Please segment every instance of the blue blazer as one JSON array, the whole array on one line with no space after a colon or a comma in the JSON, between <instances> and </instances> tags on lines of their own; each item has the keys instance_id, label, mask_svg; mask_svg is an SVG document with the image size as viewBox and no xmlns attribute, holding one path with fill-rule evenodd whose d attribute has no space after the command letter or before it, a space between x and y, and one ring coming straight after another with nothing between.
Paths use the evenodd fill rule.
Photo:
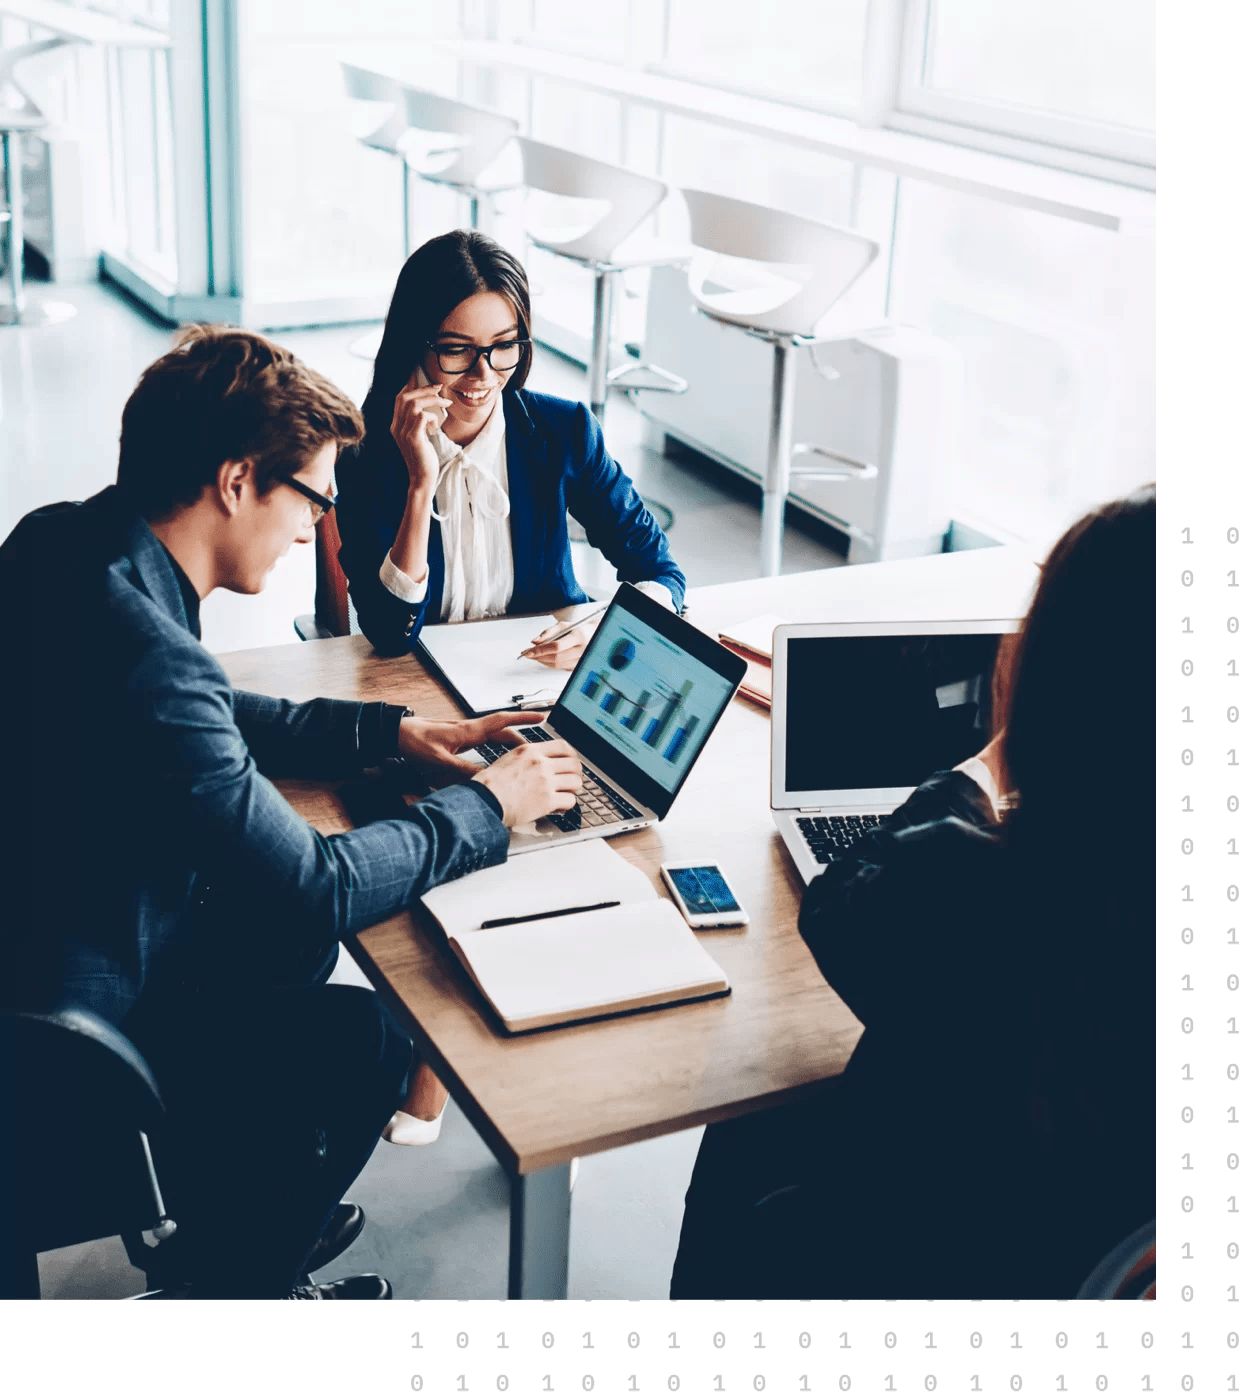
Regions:
<instances>
[{"instance_id":1,"label":"blue blazer","mask_svg":"<svg viewBox=\"0 0 1254 1396\"><path fill-rule=\"evenodd\" d=\"M200 644L175 567L147 524L112 486L85 503L53 505L25 517L0 548L0 588L15 617L5 641L10 664L0 691L0 730L6 735L5 796L13 816L0 845L0 1005L31 1008L72 1001L120 1024L131 1006L169 980L205 985L245 969L255 982L284 983L326 958L335 941L399 911L432 885L504 859L509 835L481 785L454 785L410 807L410 815L326 838L297 814L265 775L346 776L394 756L401 709L383 704L316 699L302 704L233 690L221 666Z\"/></svg>"},{"instance_id":2,"label":"blue blazer","mask_svg":"<svg viewBox=\"0 0 1254 1396\"><path fill-rule=\"evenodd\" d=\"M621 467L608 454L599 424L584 404L520 389L503 394L511 532L515 578L509 614L541 613L588 600L575 578L567 528L567 510L584 526L589 541L616 567L619 581L658 580L670 589L678 609L683 603L685 579L671 555L664 535ZM379 580L379 567L394 542L406 502L408 474L391 434L377 429L339 463L337 516L342 545L340 558L363 631L381 654L398 654L415 647L424 624L439 621L444 585L444 551L439 523L432 520L428 554L429 582L426 600L413 606L392 595Z\"/></svg>"}]
</instances>

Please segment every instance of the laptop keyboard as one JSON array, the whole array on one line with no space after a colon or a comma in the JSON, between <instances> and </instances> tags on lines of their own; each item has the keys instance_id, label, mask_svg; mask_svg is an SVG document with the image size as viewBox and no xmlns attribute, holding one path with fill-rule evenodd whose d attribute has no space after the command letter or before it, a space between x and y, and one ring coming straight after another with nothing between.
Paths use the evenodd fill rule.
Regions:
<instances>
[{"instance_id":1,"label":"laptop keyboard","mask_svg":"<svg viewBox=\"0 0 1254 1396\"><path fill-rule=\"evenodd\" d=\"M816 860L823 865L833 862L836 856L874 830L886 816L868 814L843 816L795 816L795 822Z\"/></svg>"},{"instance_id":2,"label":"laptop keyboard","mask_svg":"<svg viewBox=\"0 0 1254 1396\"><path fill-rule=\"evenodd\" d=\"M548 821L563 832L574 832L583 828L615 824L625 820L644 819L643 814L584 764L582 783L575 805L569 810L555 812L547 816ZM477 750L489 764L508 753L513 747L500 741L491 740L478 744ZM554 735L537 726L514 728L528 742L552 741Z\"/></svg>"}]
</instances>

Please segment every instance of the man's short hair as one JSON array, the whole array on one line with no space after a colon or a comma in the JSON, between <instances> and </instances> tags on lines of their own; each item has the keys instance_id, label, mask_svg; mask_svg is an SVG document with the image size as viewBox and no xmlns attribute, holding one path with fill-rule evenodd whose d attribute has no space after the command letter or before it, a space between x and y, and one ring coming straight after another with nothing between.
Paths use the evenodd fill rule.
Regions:
<instances>
[{"instance_id":1,"label":"man's short hair","mask_svg":"<svg viewBox=\"0 0 1254 1396\"><path fill-rule=\"evenodd\" d=\"M268 492L280 474L299 472L329 440L342 447L360 442L364 433L361 415L353 402L327 379L307 367L289 351L252 332L228 326L195 326L184 331L173 349L145 369L123 411L117 483L147 519L163 519L179 506L195 503L226 461L253 460L258 491Z\"/></svg>"}]
</instances>

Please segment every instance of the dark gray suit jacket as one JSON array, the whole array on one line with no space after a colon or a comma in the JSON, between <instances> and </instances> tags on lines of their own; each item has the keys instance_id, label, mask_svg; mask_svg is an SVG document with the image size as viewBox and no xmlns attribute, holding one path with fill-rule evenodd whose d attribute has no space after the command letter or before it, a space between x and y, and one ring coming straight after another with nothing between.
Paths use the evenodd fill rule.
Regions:
<instances>
[{"instance_id":1,"label":"dark gray suit jacket","mask_svg":"<svg viewBox=\"0 0 1254 1396\"><path fill-rule=\"evenodd\" d=\"M326 954L335 941L394 913L434 885L504 859L509 838L494 798L479 784L450 787L412 806L410 816L325 838L297 815L264 775L344 776L394 756L398 711L381 705L319 699L300 704L232 690L223 669L197 640L198 618L188 616L173 561L141 517L112 486L85 503L55 505L26 516L0 548L0 596L14 623L0 641L6 656L0 690L0 717L7 751L4 800L11 833L0 841L0 1003L27 1007L70 999L118 1023L144 992L157 992L166 978L211 982L216 974L254 974L280 982Z\"/></svg>"}]
</instances>

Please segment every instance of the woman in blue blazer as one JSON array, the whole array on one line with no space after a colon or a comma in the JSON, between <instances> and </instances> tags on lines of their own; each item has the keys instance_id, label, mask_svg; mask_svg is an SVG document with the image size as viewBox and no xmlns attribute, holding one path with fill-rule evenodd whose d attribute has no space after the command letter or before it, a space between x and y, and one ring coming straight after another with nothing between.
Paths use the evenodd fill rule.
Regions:
<instances>
[{"instance_id":1,"label":"woman in blue blazer","mask_svg":"<svg viewBox=\"0 0 1254 1396\"><path fill-rule=\"evenodd\" d=\"M398 278L364 411L367 437L354 456L338 468L341 561L363 631L381 654L398 654L415 645L425 624L503 614L558 612L588 600L575 578L567 529L568 509L623 579L679 611L686 583L655 520L606 448L599 425L583 404L524 390L532 358L529 291L524 269L514 256L482 233L458 229L429 241L409 258ZM571 668L588 637L587 627L554 644L539 642L527 654L556 667Z\"/></svg>"}]
</instances>

